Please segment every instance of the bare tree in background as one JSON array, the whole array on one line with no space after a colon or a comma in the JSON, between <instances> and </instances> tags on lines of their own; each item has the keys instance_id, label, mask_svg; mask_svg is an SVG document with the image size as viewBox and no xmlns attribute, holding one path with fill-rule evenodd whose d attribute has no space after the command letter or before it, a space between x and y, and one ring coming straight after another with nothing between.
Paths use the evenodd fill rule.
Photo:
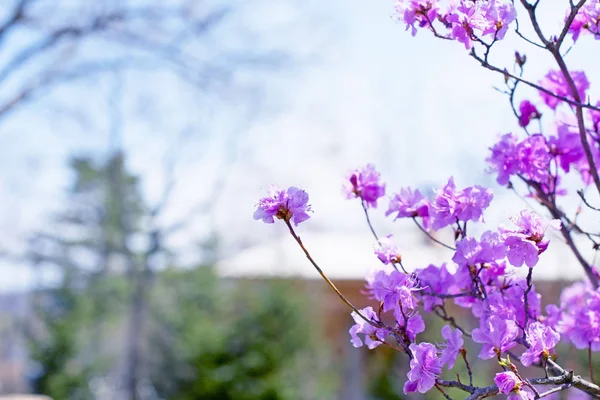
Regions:
<instances>
[{"instance_id":1,"label":"bare tree in background","mask_svg":"<svg viewBox=\"0 0 600 400\"><path fill-rule=\"evenodd\" d=\"M52 87L70 82L76 79L119 69L170 69L191 84L201 88L228 81L240 65L275 65L283 61L284 55L274 50L265 53L256 48L226 49L218 30L231 16L253 3L237 4L233 1L155 0L136 1L132 0L77 1L63 0L16 0L9 5L5 3L0 11L0 118L5 118L13 110L36 97L42 95Z\"/></svg>"},{"instance_id":2,"label":"bare tree in background","mask_svg":"<svg viewBox=\"0 0 600 400\"><path fill-rule=\"evenodd\" d=\"M243 44L228 45L221 28L231 24L231 18L253 2L175 0L171 1L149 0L142 1L128 0L84 1L18 0L4 6L0 12L0 125L15 112L35 100L47 95L60 86L75 85L89 85L91 77L130 71L169 70L190 86L202 92L215 91L235 80L240 70L250 68L279 67L289 60L287 52L271 48L266 51L257 46L250 33ZM110 134L114 139L103 179L110 194L110 213L98 214L98 224L111 231L92 241L69 242L70 248L97 246L94 251L102 256L93 274L105 274L110 257L115 254L124 261L125 273L132 287L126 336L125 385L129 400L138 400L143 360L140 345L146 311L146 300L157 258L168 253L163 243L172 234L185 227L188 221L176 221L165 226L157 222L169 204L174 184L171 160L167 160L165 167L167 182L158 203L146 207L143 228L131 225L132 217L136 212L126 200L125 152L121 146L122 127L115 123ZM36 264L53 264L62 268L81 267L76 260L45 251L48 247L39 245L40 241L64 244L72 239L51 232L36 238L29 254ZM194 212L208 213L211 202L207 201L194 207ZM74 100L73 107L85 112L96 112L86 108L86 104ZM134 249L133 238L142 238L144 249ZM218 193L219 183L208 192ZM68 223L78 223L76 218Z\"/></svg>"}]
</instances>

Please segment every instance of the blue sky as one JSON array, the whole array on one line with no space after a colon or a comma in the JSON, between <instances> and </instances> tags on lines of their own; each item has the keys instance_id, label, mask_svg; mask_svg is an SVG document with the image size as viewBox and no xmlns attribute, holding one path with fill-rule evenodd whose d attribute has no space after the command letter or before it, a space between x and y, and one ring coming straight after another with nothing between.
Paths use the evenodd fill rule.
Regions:
<instances>
[{"instance_id":1,"label":"blue sky","mask_svg":"<svg viewBox=\"0 0 600 400\"><path fill-rule=\"evenodd\" d=\"M183 250L182 263L195 257L190 249L212 229L222 237L222 257L280 236L281 230L252 221L253 204L270 183L304 187L310 194L315 214L306 230L355 232L364 229L362 217L355 204L342 199L339 183L347 170L369 162L375 163L384 175L391 191L402 186L437 187L454 174L460 187L476 183L493 185L493 177L484 174L486 150L498 135L518 128L505 98L491 87L503 85L501 77L478 66L458 43L439 41L422 31L414 38L392 19L393 1L336 0L325 2L261 2L261 7L244 10L240 19L262 47L286 48L303 62L287 70L270 73L241 73L235 78L240 85L211 96L200 93L168 73L125 74L87 83L83 86L60 89L22 109L0 125L3 142L0 158L4 173L0 180L0 197L6 211L0 218L0 229L12 234L1 242L1 247L18 251L23 237L36 228L47 226L45 217L49 211L60 209L70 177L65 161L70 153L106 153L109 148L110 116L116 93L122 92L123 144L130 154L130 167L142 176L146 198L156 201L165 186L164 159L175 155L177 186L163 222L189 218L189 227L171 240L173 245ZM586 37L567 57L572 70L586 66L593 93L599 94L600 68L598 42ZM497 49L495 60L506 65L515 49L528 53L527 74L537 81L552 65L550 61L510 35ZM33 275L26 268L5 262L0 268L5 278L0 281L0 290L9 290L29 285ZM491 223L503 221L522 206L496 186L497 200L488 219ZM189 214L210 192L216 181L225 178L210 216ZM561 21L564 6L554 2L542 10L549 23L543 26L549 32ZM253 45L231 34L232 46ZM95 113L79 113L73 104L84 104ZM519 95L538 100L535 92L523 90ZM390 224L376 218L385 231L393 229Z\"/></svg>"}]
</instances>

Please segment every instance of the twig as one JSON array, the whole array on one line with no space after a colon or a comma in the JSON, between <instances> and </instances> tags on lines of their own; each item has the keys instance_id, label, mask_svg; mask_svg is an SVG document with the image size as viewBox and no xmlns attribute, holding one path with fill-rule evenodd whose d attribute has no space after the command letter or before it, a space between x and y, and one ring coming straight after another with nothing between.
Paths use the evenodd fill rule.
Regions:
<instances>
[{"instance_id":1,"label":"twig","mask_svg":"<svg viewBox=\"0 0 600 400\"><path fill-rule=\"evenodd\" d=\"M473 383L473 374L467 359L466 356L467 351L465 348L461 348L460 352L466 366L469 377L469 383L472 387Z\"/></svg>"},{"instance_id":2,"label":"twig","mask_svg":"<svg viewBox=\"0 0 600 400\"><path fill-rule=\"evenodd\" d=\"M442 394L447 400L454 400L439 386L436 382L435 386Z\"/></svg>"},{"instance_id":3,"label":"twig","mask_svg":"<svg viewBox=\"0 0 600 400\"><path fill-rule=\"evenodd\" d=\"M595 211L600 211L600 209L593 206L586 200L583 190L578 190L577 193L580 197L585 205L589 208Z\"/></svg>"},{"instance_id":4,"label":"twig","mask_svg":"<svg viewBox=\"0 0 600 400\"><path fill-rule=\"evenodd\" d=\"M590 377L591 382L595 384L594 374L593 372L592 353L591 342L588 346L588 365Z\"/></svg>"},{"instance_id":5,"label":"twig","mask_svg":"<svg viewBox=\"0 0 600 400\"><path fill-rule=\"evenodd\" d=\"M361 198L361 203L366 219L368 225L372 234L378 243L378 244L382 245L379 238L375 231L370 219L367 207L365 201Z\"/></svg>"},{"instance_id":6,"label":"twig","mask_svg":"<svg viewBox=\"0 0 600 400\"><path fill-rule=\"evenodd\" d=\"M324 273L312 257L302 242L299 236L295 232L289 220L284 220L288 228L290 233L295 240L301 248L309 261L329 286L333 289L340 299L362 318L364 320L371 325L377 328L381 328L384 327L382 323L377 321L373 321L365 316L348 300L328 277Z\"/></svg>"},{"instance_id":7,"label":"twig","mask_svg":"<svg viewBox=\"0 0 600 400\"><path fill-rule=\"evenodd\" d=\"M416 219L414 216L412 219L421 231L426 235L433 241L438 244L439 244L448 249L453 251L457 250L455 248L444 243L440 241L434 237L426 230L422 227Z\"/></svg>"},{"instance_id":8,"label":"twig","mask_svg":"<svg viewBox=\"0 0 600 400\"><path fill-rule=\"evenodd\" d=\"M500 73L504 76L525 84L537 90L547 94L562 101L572 105L597 111L600 111L600 107L595 106L589 103L583 104L577 101L572 100L566 97L558 95L547 89L539 85L518 76L509 72L505 69L502 69L490 64L483 58L476 54L474 47L470 53L473 58L480 62L483 67L492 71Z\"/></svg>"}]
</instances>

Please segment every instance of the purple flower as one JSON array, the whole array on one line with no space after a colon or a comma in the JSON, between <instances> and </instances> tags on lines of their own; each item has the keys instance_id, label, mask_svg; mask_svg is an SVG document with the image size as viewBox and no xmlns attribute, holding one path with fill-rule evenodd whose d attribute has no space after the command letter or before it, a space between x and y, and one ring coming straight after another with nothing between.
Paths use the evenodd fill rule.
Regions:
<instances>
[{"instance_id":1,"label":"purple flower","mask_svg":"<svg viewBox=\"0 0 600 400\"><path fill-rule=\"evenodd\" d=\"M458 201L459 193L457 192L453 177L450 177L447 183L441 189L437 191L432 207L433 229L438 230L444 227L452 224L456 222L456 215L458 207Z\"/></svg>"},{"instance_id":2,"label":"purple flower","mask_svg":"<svg viewBox=\"0 0 600 400\"><path fill-rule=\"evenodd\" d=\"M580 307L585 305L589 294L591 290L591 287L587 281L583 282L577 282L563 289L560 297L561 307L565 309L574 308Z\"/></svg>"},{"instance_id":3,"label":"purple flower","mask_svg":"<svg viewBox=\"0 0 600 400\"><path fill-rule=\"evenodd\" d=\"M311 206L307 204L310 196L304 191L295 187L290 187L286 190L280 190L276 185L272 185L269 191L269 196L260 199L257 205L257 208L253 216L255 220L261 220L266 223L274 223L274 218L282 219L287 222L292 221L296 226L300 223L310 218L308 214L311 210Z\"/></svg>"},{"instance_id":4,"label":"purple flower","mask_svg":"<svg viewBox=\"0 0 600 400\"><path fill-rule=\"evenodd\" d=\"M416 24L420 27L424 27L429 26L431 22L435 21L437 17L439 9L437 6L437 0L395 0L395 8L398 15L398 19L406 23L406 30L411 29L412 36L415 36L417 31L415 24Z\"/></svg>"},{"instance_id":5,"label":"purple flower","mask_svg":"<svg viewBox=\"0 0 600 400\"><path fill-rule=\"evenodd\" d=\"M524 263L530 268L534 267L537 263L539 258L539 251L534 241L525 239L519 235L511 235L506 238L504 242L508 249L507 256L508 259L511 264L516 267L521 267Z\"/></svg>"},{"instance_id":6,"label":"purple flower","mask_svg":"<svg viewBox=\"0 0 600 400\"><path fill-rule=\"evenodd\" d=\"M557 305L553 304L548 304L545 308L546 314L547 314L543 321L546 325L556 330L558 329L558 326L562 318L562 311Z\"/></svg>"},{"instance_id":7,"label":"purple flower","mask_svg":"<svg viewBox=\"0 0 600 400\"><path fill-rule=\"evenodd\" d=\"M482 349L479 354L479 358L484 359L490 359L508 350L516 345L515 340L519 333L519 329L513 320L509 320L493 315L481 321L480 327L473 330L472 337L475 342L483 344Z\"/></svg>"},{"instance_id":8,"label":"purple flower","mask_svg":"<svg viewBox=\"0 0 600 400\"><path fill-rule=\"evenodd\" d=\"M522 390L523 384L513 371L505 371L507 372L497 373L494 379L494 381L498 387L500 393L508 395L507 400L533 400L535 397L533 393L526 390Z\"/></svg>"},{"instance_id":9,"label":"purple flower","mask_svg":"<svg viewBox=\"0 0 600 400\"><path fill-rule=\"evenodd\" d=\"M543 239L545 231L549 226L556 230L560 230L561 226L561 222L557 219L549 221L541 218L535 213L526 209L521 211L519 215L516 217L511 218L514 224L521 228L519 232L529 237L537 243Z\"/></svg>"},{"instance_id":10,"label":"purple flower","mask_svg":"<svg viewBox=\"0 0 600 400\"><path fill-rule=\"evenodd\" d=\"M441 331L442 336L446 341L443 346L441 354L440 359L441 366L447 365L448 370L452 369L455 363L457 357L464 343L462 336L462 332L460 330L456 329L453 331L449 325L445 325Z\"/></svg>"},{"instance_id":11,"label":"purple flower","mask_svg":"<svg viewBox=\"0 0 600 400\"><path fill-rule=\"evenodd\" d=\"M415 271L416 274L421 284L422 291L415 292L421 294L424 292L440 294L449 294L453 292L455 288L454 283L454 276L449 272L445 263L438 268L434 265L429 265L427 268ZM443 300L436 296L422 295L423 303L423 307L426 312L431 312L436 305L443 305Z\"/></svg>"},{"instance_id":12,"label":"purple flower","mask_svg":"<svg viewBox=\"0 0 600 400\"><path fill-rule=\"evenodd\" d=\"M530 268L536 265L538 261L538 256L547 249L548 241L543 241L545 232L548 226L558 230L560 229L560 221L556 220L548 221L541 218L531 211L527 210L523 210L517 217L510 219L520 228L516 230L512 230L501 228L502 235L504 238L504 243L508 249L507 256L512 265L519 267L525 263Z\"/></svg>"},{"instance_id":13,"label":"purple flower","mask_svg":"<svg viewBox=\"0 0 600 400\"><path fill-rule=\"evenodd\" d=\"M600 39L600 1L590 1L583 5L569 27L569 31L572 35L573 40L575 43L582 32L587 33L591 33L596 39ZM570 9L565 16L565 22L570 16Z\"/></svg>"},{"instance_id":14,"label":"purple flower","mask_svg":"<svg viewBox=\"0 0 600 400\"><path fill-rule=\"evenodd\" d=\"M527 178L536 182L545 183L549 177L549 171L551 159L550 150L544 137L539 134L529 136L518 144L516 149L518 161L518 172Z\"/></svg>"},{"instance_id":15,"label":"purple flower","mask_svg":"<svg viewBox=\"0 0 600 400\"><path fill-rule=\"evenodd\" d=\"M506 269L506 263L502 261L500 262L491 262L484 265L479 275L481 280L483 284L489 286L493 285L497 285L500 278L508 277Z\"/></svg>"},{"instance_id":16,"label":"purple flower","mask_svg":"<svg viewBox=\"0 0 600 400\"><path fill-rule=\"evenodd\" d=\"M479 254L479 262L485 263L494 261L501 260L506 256L506 252L507 250L503 239L499 233L490 231L485 231L482 235L480 241L481 250Z\"/></svg>"},{"instance_id":17,"label":"purple flower","mask_svg":"<svg viewBox=\"0 0 600 400\"><path fill-rule=\"evenodd\" d=\"M351 336L351 342L354 347L360 347L364 344L358 334L363 334L365 343L369 349L373 349L379 346L389 334L388 330L384 328L377 328L366 321L355 312L352 312L352 317L356 323L350 328L349 332ZM367 307L361 310L361 314L374 323L378 322L377 316L371 307Z\"/></svg>"},{"instance_id":18,"label":"purple flower","mask_svg":"<svg viewBox=\"0 0 600 400\"><path fill-rule=\"evenodd\" d=\"M567 335L577 349L585 349L590 348L594 351L600 351L600 293L597 289L596 291L588 291L588 295L585 302L585 306L576 308L571 311L573 322Z\"/></svg>"},{"instance_id":19,"label":"purple flower","mask_svg":"<svg viewBox=\"0 0 600 400\"><path fill-rule=\"evenodd\" d=\"M485 19L489 22L489 26L482 31L483 35L489 34L498 40L502 40L507 32L509 26L516 18L516 11L512 3L498 0L489 0L485 9Z\"/></svg>"},{"instance_id":20,"label":"purple flower","mask_svg":"<svg viewBox=\"0 0 600 400\"><path fill-rule=\"evenodd\" d=\"M479 242L474 237L469 237L462 239L456 243L456 251L452 259L458 266L472 266L478 264L491 262L503 259L506 254L506 245L498 233L489 231L485 231Z\"/></svg>"},{"instance_id":21,"label":"purple flower","mask_svg":"<svg viewBox=\"0 0 600 400\"><path fill-rule=\"evenodd\" d=\"M527 289L527 283L525 278L519 277L513 277L510 286L502 291L502 294L505 300L505 304L513 310L514 319L518 325L523 326L525 325L525 317L524 294ZM532 285L532 287L528 294L528 306L530 315L541 315L541 295L536 292L535 285Z\"/></svg>"},{"instance_id":22,"label":"purple flower","mask_svg":"<svg viewBox=\"0 0 600 400\"><path fill-rule=\"evenodd\" d=\"M472 308L473 315L483 320L493 316L506 320L513 320L519 327L525 324L524 295L527 285L525 278L515 277L508 279L506 277L501 281L496 283L492 282L495 286L487 286L487 296L485 300L475 303ZM528 294L528 306L530 315L539 315L541 307L541 297L535 290L533 285Z\"/></svg>"},{"instance_id":23,"label":"purple flower","mask_svg":"<svg viewBox=\"0 0 600 400\"><path fill-rule=\"evenodd\" d=\"M531 102L527 100L523 100L520 104L519 109L520 113L519 120L519 125L523 127L527 127L532 119L539 119L541 116L540 112L537 109Z\"/></svg>"},{"instance_id":24,"label":"purple flower","mask_svg":"<svg viewBox=\"0 0 600 400\"><path fill-rule=\"evenodd\" d=\"M375 248L375 253L381 262L385 264L394 263L400 262L401 258L399 251L394 243L392 239L394 235L389 235L386 237L381 239L379 244Z\"/></svg>"},{"instance_id":25,"label":"purple flower","mask_svg":"<svg viewBox=\"0 0 600 400\"><path fill-rule=\"evenodd\" d=\"M483 219L483 210L488 207L493 197L491 189L487 189L477 185L458 191L454 183L453 177L450 177L447 183L441 189L437 191L430 213L433 220L433 229L438 230L454 223L458 220L467 221L471 220L478 221Z\"/></svg>"},{"instance_id":26,"label":"purple flower","mask_svg":"<svg viewBox=\"0 0 600 400\"><path fill-rule=\"evenodd\" d=\"M514 21L516 17L516 13L514 8L511 3L499 0L491 0L484 2L470 2L462 1L449 12L445 19L450 23L452 27L450 37L464 44L467 50L471 48L475 36L489 35L498 40L503 39L510 23Z\"/></svg>"},{"instance_id":27,"label":"purple flower","mask_svg":"<svg viewBox=\"0 0 600 400\"><path fill-rule=\"evenodd\" d=\"M573 100L574 98L564 75L561 71L555 70L551 70L546 75L539 83L544 88L559 96ZM571 71L570 74L576 86L579 96L581 102L585 102L586 96L586 92L590 85L584 72L582 71ZM561 101L556 97L540 91L540 95L544 101L551 109L555 110Z\"/></svg>"},{"instance_id":28,"label":"purple flower","mask_svg":"<svg viewBox=\"0 0 600 400\"><path fill-rule=\"evenodd\" d=\"M481 251L481 247L475 238L469 237L461 240L456 243L456 251L452 259L457 265L462 266L466 266L473 265L477 264L479 260L478 258Z\"/></svg>"},{"instance_id":29,"label":"purple flower","mask_svg":"<svg viewBox=\"0 0 600 400\"><path fill-rule=\"evenodd\" d=\"M401 313L397 308L395 311L395 317L397 322L400 329L403 330L407 337L411 342L415 340L416 335L424 331L426 327L423 319L420 314L416 313L406 314Z\"/></svg>"},{"instance_id":30,"label":"purple flower","mask_svg":"<svg viewBox=\"0 0 600 400\"><path fill-rule=\"evenodd\" d=\"M474 2L461 2L447 17L448 22L452 23L451 37L463 44L468 51L472 46L474 33L475 30L482 30L486 28L485 21L482 15L482 9Z\"/></svg>"},{"instance_id":31,"label":"purple flower","mask_svg":"<svg viewBox=\"0 0 600 400\"><path fill-rule=\"evenodd\" d=\"M587 23L587 19L581 10L580 10L573 20L569 27L568 31L572 36L573 42L577 41L584 27ZM565 22L570 16L570 10L565 17Z\"/></svg>"},{"instance_id":32,"label":"purple flower","mask_svg":"<svg viewBox=\"0 0 600 400\"><path fill-rule=\"evenodd\" d=\"M476 184L475 186L466 188L461 191L458 198L458 207L456 216L459 220L466 221L472 220L473 221L478 221L483 220L483 210L489 207L490 203L493 198L492 190L484 188Z\"/></svg>"},{"instance_id":33,"label":"purple flower","mask_svg":"<svg viewBox=\"0 0 600 400\"><path fill-rule=\"evenodd\" d=\"M394 213L397 213L395 219L407 217L409 218L416 217L428 218L429 214L430 201L417 189L413 191L411 188L401 188L399 193L394 194L390 202L389 207L385 214L387 216Z\"/></svg>"},{"instance_id":34,"label":"purple flower","mask_svg":"<svg viewBox=\"0 0 600 400\"><path fill-rule=\"evenodd\" d=\"M431 389L435 384L437 377L441 375L442 367L435 346L429 343L424 342L419 344L411 344L409 348L413 356L410 362L410 370L407 375L408 379L404 386L404 393L416 392L425 393Z\"/></svg>"},{"instance_id":35,"label":"purple flower","mask_svg":"<svg viewBox=\"0 0 600 400\"><path fill-rule=\"evenodd\" d=\"M383 303L383 311L395 310L400 307L405 313L416 307L416 300L413 295L415 285L410 276L395 270L388 274L384 271L379 271L375 276L371 286L371 290L374 298Z\"/></svg>"},{"instance_id":36,"label":"purple flower","mask_svg":"<svg viewBox=\"0 0 600 400\"><path fill-rule=\"evenodd\" d=\"M491 148L491 154L486 161L491 164L491 170L498 172L497 182L501 185L505 185L508 183L511 176L519 173L519 161L517 153L518 138L511 133L509 133L502 136L500 141Z\"/></svg>"},{"instance_id":37,"label":"purple flower","mask_svg":"<svg viewBox=\"0 0 600 400\"><path fill-rule=\"evenodd\" d=\"M566 172L570 172L570 166L573 165L577 166L582 162L584 163L584 167L588 165L578 132L573 132L570 127L564 124L560 124L557 129L557 136L550 137L549 142L550 152L556 156L560 167Z\"/></svg>"},{"instance_id":38,"label":"purple flower","mask_svg":"<svg viewBox=\"0 0 600 400\"><path fill-rule=\"evenodd\" d=\"M366 203L367 207L377 207L377 200L381 197L385 195L385 184L380 182L380 173L376 171L374 166L369 164L364 167L350 172L345 181L343 188L347 199L356 198L360 198Z\"/></svg>"},{"instance_id":39,"label":"purple flower","mask_svg":"<svg viewBox=\"0 0 600 400\"><path fill-rule=\"evenodd\" d=\"M511 394L513 391L517 391L521 388L522 384L521 380L517 377L515 373L511 371L506 371L508 372L497 373L494 379L494 381L498 387L500 393L505 394Z\"/></svg>"},{"instance_id":40,"label":"purple flower","mask_svg":"<svg viewBox=\"0 0 600 400\"><path fill-rule=\"evenodd\" d=\"M533 322L527 327L526 334L526 340L530 347L523 353L520 359L524 366L529 366L537 360L542 355L547 358L549 356L550 352L558 343L560 339L560 334L555 331L551 328L539 322Z\"/></svg>"}]
</instances>

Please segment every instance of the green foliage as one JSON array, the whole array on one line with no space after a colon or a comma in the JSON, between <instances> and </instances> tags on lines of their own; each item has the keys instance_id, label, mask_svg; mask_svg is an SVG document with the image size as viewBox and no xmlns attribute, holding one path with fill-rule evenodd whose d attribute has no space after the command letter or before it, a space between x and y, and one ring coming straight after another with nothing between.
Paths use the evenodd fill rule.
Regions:
<instances>
[{"instance_id":1,"label":"green foliage","mask_svg":"<svg viewBox=\"0 0 600 400\"><path fill-rule=\"evenodd\" d=\"M38 294L36 305L37 314L44 328L44 333L36 335L31 334L29 344L30 358L38 364L40 371L31 382L35 393L42 393L57 399L82 398L91 398L91 393L87 392L87 384L92 372L92 366L83 364L79 358L81 347L81 341L79 337L80 327L86 323L89 317L89 303L82 301L82 296L76 294L66 281L66 285L54 290Z\"/></svg>"},{"instance_id":2,"label":"green foliage","mask_svg":"<svg viewBox=\"0 0 600 400\"><path fill-rule=\"evenodd\" d=\"M237 282L219 279L211 267L184 270L174 267L158 272L149 259L159 253L170 254L156 234L143 230L153 214L145 208L138 189L138 179L127 173L123 154L117 153L103 163L82 157L73 160L74 183L70 189L67 206L55 219L55 231L41 233L32 243L35 264L51 264L64 274L59 289L40 291L29 340L32 360L38 364L39 372L32 383L36 393L48 395L55 399L93 399L88 385L93 378L107 375L139 378L131 387L149 384L161 399L277 400L308 399L331 398L327 385L322 384L332 376L322 373L323 353L316 354L315 326L310 322L310 304L306 304L307 293L296 293L299 287L283 282ZM140 351L134 374L129 371L132 342ZM147 249L131 248L131 242L143 236L151 243ZM143 304L132 319L133 299L140 299Z\"/></svg>"},{"instance_id":3,"label":"green foliage","mask_svg":"<svg viewBox=\"0 0 600 400\"><path fill-rule=\"evenodd\" d=\"M160 357L154 368L156 374L171 373L170 379L155 379L160 396L175 400L209 399L238 400L280 400L309 398L314 399L329 393L318 381L330 378L319 365L319 357L315 350L315 342L307 308L300 300L292 285L281 282L265 282L247 281L243 282L217 281L211 268L201 268L184 272L169 271L160 290L158 305L164 315L162 329L173 333L166 336L157 331L153 337L154 348L169 355ZM171 298L169 308L165 308L164 297ZM178 359L182 362L174 365L169 363L169 359ZM177 308L180 312L173 312L171 307Z\"/></svg>"}]
</instances>

